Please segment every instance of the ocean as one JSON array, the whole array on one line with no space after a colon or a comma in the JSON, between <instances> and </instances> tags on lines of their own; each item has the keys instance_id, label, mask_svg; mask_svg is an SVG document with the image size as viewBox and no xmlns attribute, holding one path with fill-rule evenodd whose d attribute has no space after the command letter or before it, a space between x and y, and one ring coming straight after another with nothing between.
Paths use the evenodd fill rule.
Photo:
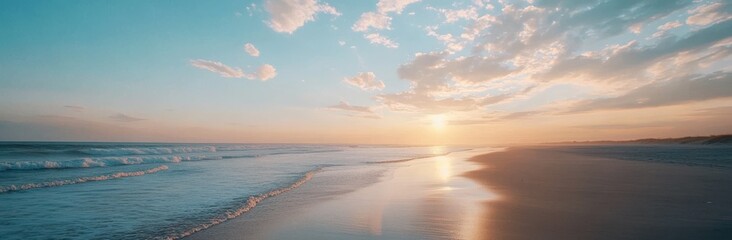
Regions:
<instances>
[{"instance_id":1,"label":"ocean","mask_svg":"<svg viewBox=\"0 0 732 240\"><path fill-rule=\"evenodd\" d=\"M295 189L323 170L342 171L340 178L361 178L375 183L382 172L390 168L393 162L441 155L468 149L452 147L357 146L337 145L255 144L178 144L156 143L7 143L0 143L0 234L3 239L174 239L183 237L244 214L266 199Z\"/></svg>"}]
</instances>

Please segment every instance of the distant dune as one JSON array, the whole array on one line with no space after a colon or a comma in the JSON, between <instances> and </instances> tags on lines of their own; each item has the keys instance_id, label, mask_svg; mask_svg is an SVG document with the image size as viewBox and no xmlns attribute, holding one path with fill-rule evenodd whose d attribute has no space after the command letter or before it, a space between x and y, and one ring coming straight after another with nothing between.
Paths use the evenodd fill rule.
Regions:
<instances>
[{"instance_id":1,"label":"distant dune","mask_svg":"<svg viewBox=\"0 0 732 240\"><path fill-rule=\"evenodd\" d=\"M650 144L696 144L709 145L713 144L716 145L721 144L728 145L732 145L732 134L727 134L723 135L701 136L693 136L677 138L651 138L631 140L621 141L582 141L560 142L555 144L577 143L588 144L627 143Z\"/></svg>"}]
</instances>

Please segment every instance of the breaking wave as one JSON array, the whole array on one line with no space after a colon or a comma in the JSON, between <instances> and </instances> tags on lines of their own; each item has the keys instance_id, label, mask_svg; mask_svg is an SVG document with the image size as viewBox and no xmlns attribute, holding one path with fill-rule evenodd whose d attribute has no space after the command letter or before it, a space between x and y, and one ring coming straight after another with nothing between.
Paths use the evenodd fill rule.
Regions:
<instances>
[{"instance_id":1,"label":"breaking wave","mask_svg":"<svg viewBox=\"0 0 732 240\"><path fill-rule=\"evenodd\" d=\"M204 153L217 152L217 148L214 146L190 146L186 147L155 147L133 148L95 148L81 149L77 151L85 154L94 155L151 155L170 154L193 153Z\"/></svg>"},{"instance_id":2,"label":"breaking wave","mask_svg":"<svg viewBox=\"0 0 732 240\"><path fill-rule=\"evenodd\" d=\"M83 177L72 179L58 180L46 182L36 183L32 183L17 185L0 186L0 193L4 193L42 188L56 187L60 186L83 183L89 182L102 181L122 178L133 177L156 173L162 171L169 169L166 165L162 165L157 167L145 170L140 171L126 172L119 172L111 174L95 176Z\"/></svg>"},{"instance_id":3,"label":"breaking wave","mask_svg":"<svg viewBox=\"0 0 732 240\"><path fill-rule=\"evenodd\" d=\"M262 201L268 198L282 194L297 188L311 179L313 175L323 168L318 168L318 169L307 172L299 179L287 187L279 188L265 193L250 197L235 208L226 211L210 219L206 222L197 225L182 231L169 234L168 235L154 238L155 239L165 239L167 240L180 239L190 235L239 216L249 211L255 207Z\"/></svg>"},{"instance_id":4,"label":"breaking wave","mask_svg":"<svg viewBox=\"0 0 732 240\"><path fill-rule=\"evenodd\" d=\"M144 157L115 157L93 158L85 158L73 160L57 161L31 161L9 162L0 162L0 171L11 170L30 170L53 169L86 168L115 166L160 163L178 163L182 161L218 160L226 158L222 156L146 156ZM236 156L239 157L253 157L248 155L246 156Z\"/></svg>"},{"instance_id":5,"label":"breaking wave","mask_svg":"<svg viewBox=\"0 0 732 240\"><path fill-rule=\"evenodd\" d=\"M270 155L296 154L319 153L341 151L339 150L326 150L314 151L309 151L278 152L263 154L218 155L189 155L153 156L128 156L110 157L88 158L83 158L71 160L55 161L29 161L7 162L0 162L0 171L13 170L32 170L55 169L86 168L146 164L165 163L179 163L183 161L196 161L217 160L241 158L253 158Z\"/></svg>"}]
</instances>

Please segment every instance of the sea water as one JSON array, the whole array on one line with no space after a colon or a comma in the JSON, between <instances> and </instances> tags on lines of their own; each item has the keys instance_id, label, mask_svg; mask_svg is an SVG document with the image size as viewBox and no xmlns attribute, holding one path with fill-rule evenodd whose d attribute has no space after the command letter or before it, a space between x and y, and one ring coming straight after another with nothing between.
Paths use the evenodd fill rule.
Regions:
<instances>
[{"instance_id":1,"label":"sea water","mask_svg":"<svg viewBox=\"0 0 732 240\"><path fill-rule=\"evenodd\" d=\"M244 214L268 198L283 194L300 186L324 168L339 169L347 166L362 168L376 167L385 168L390 164L374 164L446 154L450 152L465 150L458 148L371 146L245 144L175 144L153 143L0 143L0 236L4 239L171 239L183 237Z\"/></svg>"}]
</instances>

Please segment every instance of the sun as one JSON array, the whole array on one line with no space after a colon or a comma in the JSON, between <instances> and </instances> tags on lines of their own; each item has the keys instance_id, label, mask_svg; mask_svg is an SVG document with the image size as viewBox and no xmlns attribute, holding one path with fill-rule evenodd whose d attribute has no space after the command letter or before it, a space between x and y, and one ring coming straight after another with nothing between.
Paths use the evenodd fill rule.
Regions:
<instances>
[{"instance_id":1,"label":"sun","mask_svg":"<svg viewBox=\"0 0 732 240\"><path fill-rule=\"evenodd\" d=\"M431 116L432 127L436 130L440 130L444 129L447 124L445 117L446 116L439 114L441 115L435 115Z\"/></svg>"}]
</instances>

